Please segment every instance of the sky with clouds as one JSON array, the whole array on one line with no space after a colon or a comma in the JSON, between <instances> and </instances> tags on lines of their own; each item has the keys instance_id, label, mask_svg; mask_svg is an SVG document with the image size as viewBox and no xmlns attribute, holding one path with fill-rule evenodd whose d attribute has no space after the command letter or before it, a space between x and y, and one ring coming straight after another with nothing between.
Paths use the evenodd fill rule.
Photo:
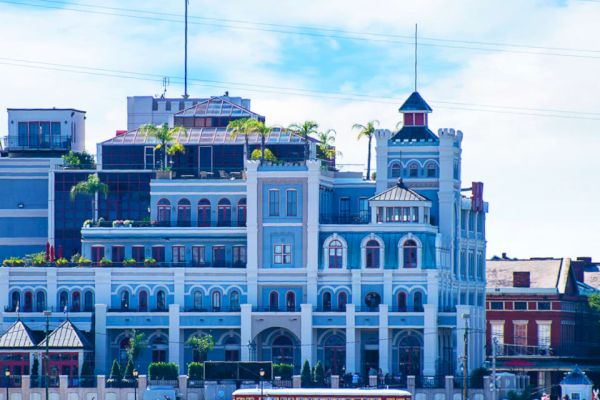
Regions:
<instances>
[{"instance_id":1,"label":"sky with clouds","mask_svg":"<svg viewBox=\"0 0 600 400\"><path fill-rule=\"evenodd\" d=\"M463 130L463 185L474 180L485 182L485 199L490 202L487 231L489 256L503 252L515 257L546 256L593 256L600 260L600 155L600 44L600 0L551 1L517 0L496 1L438 0L424 1L292 0L190 0L189 51L190 94L196 98L224 93L252 98L252 108L267 117L267 123L285 125L311 118L337 131L337 145L344 155L342 164L366 163L366 143L357 143L351 125L378 118L382 127L393 129L399 118L397 108L413 89L413 36L415 22L419 27L419 91L435 110L430 119L432 130L449 127ZM87 150L95 151L95 143L126 127L126 96L161 94L161 76L171 77L167 95L174 98L183 94L183 1L0 0L0 107L71 107L87 110ZM7 133L6 113L0 113L0 135Z\"/></svg>"}]
</instances>

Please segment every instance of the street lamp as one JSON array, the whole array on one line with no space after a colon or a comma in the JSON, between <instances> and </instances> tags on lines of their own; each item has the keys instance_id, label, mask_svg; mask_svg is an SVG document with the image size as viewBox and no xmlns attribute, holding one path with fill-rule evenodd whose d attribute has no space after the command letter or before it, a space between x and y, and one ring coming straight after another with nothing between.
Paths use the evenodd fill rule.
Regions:
<instances>
[{"instance_id":1,"label":"street lamp","mask_svg":"<svg viewBox=\"0 0 600 400\"><path fill-rule=\"evenodd\" d=\"M10 376L11 374L9 369L7 369L5 370L6 384L6 399L8 400L9 398L9 384Z\"/></svg>"},{"instance_id":2,"label":"street lamp","mask_svg":"<svg viewBox=\"0 0 600 400\"><path fill-rule=\"evenodd\" d=\"M259 371L260 378L261 390L260 400L263 400L263 395L264 379L265 371L262 367Z\"/></svg>"},{"instance_id":3,"label":"street lamp","mask_svg":"<svg viewBox=\"0 0 600 400\"><path fill-rule=\"evenodd\" d=\"M134 400L137 400L137 393L138 381L139 371L136 369L135 368L132 372L132 373L134 380Z\"/></svg>"}]
</instances>

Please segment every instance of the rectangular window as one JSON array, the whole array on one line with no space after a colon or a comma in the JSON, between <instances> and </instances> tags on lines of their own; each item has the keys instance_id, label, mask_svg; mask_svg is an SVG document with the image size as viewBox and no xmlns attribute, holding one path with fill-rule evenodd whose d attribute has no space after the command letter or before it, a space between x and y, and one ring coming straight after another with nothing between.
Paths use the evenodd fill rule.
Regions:
<instances>
[{"instance_id":1,"label":"rectangular window","mask_svg":"<svg viewBox=\"0 0 600 400\"><path fill-rule=\"evenodd\" d=\"M498 344L501 345L504 343L504 322L502 321L490 321L492 344L495 337L496 339Z\"/></svg>"},{"instance_id":2,"label":"rectangular window","mask_svg":"<svg viewBox=\"0 0 600 400\"><path fill-rule=\"evenodd\" d=\"M517 346L527 346L527 322L514 322L514 344Z\"/></svg>"},{"instance_id":3,"label":"rectangular window","mask_svg":"<svg viewBox=\"0 0 600 400\"><path fill-rule=\"evenodd\" d=\"M340 215L345 216L349 215L350 213L350 198L348 197L341 197L339 201L340 201L339 209Z\"/></svg>"},{"instance_id":4,"label":"rectangular window","mask_svg":"<svg viewBox=\"0 0 600 400\"><path fill-rule=\"evenodd\" d=\"M165 250L164 246L153 246L152 249L152 258L153 258L158 262L165 262Z\"/></svg>"},{"instance_id":5,"label":"rectangular window","mask_svg":"<svg viewBox=\"0 0 600 400\"><path fill-rule=\"evenodd\" d=\"M144 262L145 258L145 247L143 246L132 246L132 258L136 260L136 262Z\"/></svg>"},{"instance_id":6,"label":"rectangular window","mask_svg":"<svg viewBox=\"0 0 600 400\"><path fill-rule=\"evenodd\" d=\"M414 124L414 114L412 113L405 113L404 116L404 125L410 126Z\"/></svg>"},{"instance_id":7,"label":"rectangular window","mask_svg":"<svg viewBox=\"0 0 600 400\"><path fill-rule=\"evenodd\" d=\"M280 212L279 211L279 190L269 190L269 216L279 216Z\"/></svg>"},{"instance_id":8,"label":"rectangular window","mask_svg":"<svg viewBox=\"0 0 600 400\"><path fill-rule=\"evenodd\" d=\"M246 263L246 247L244 246L234 246L233 249L233 257L232 259L233 263L233 267L245 267Z\"/></svg>"},{"instance_id":9,"label":"rectangular window","mask_svg":"<svg viewBox=\"0 0 600 400\"><path fill-rule=\"evenodd\" d=\"M369 222L369 205L368 198L359 198L359 217L361 222L365 223Z\"/></svg>"},{"instance_id":10,"label":"rectangular window","mask_svg":"<svg viewBox=\"0 0 600 400\"><path fill-rule=\"evenodd\" d=\"M516 301L515 303L514 301L514 309L517 310L527 310L527 302L520 301Z\"/></svg>"},{"instance_id":11,"label":"rectangular window","mask_svg":"<svg viewBox=\"0 0 600 400\"><path fill-rule=\"evenodd\" d=\"M542 322L538 321L538 346L544 349L548 349L551 344L551 322Z\"/></svg>"},{"instance_id":12,"label":"rectangular window","mask_svg":"<svg viewBox=\"0 0 600 400\"><path fill-rule=\"evenodd\" d=\"M287 206L287 216L290 217L296 217L297 215L297 191L295 190L287 190L286 192L287 202L286 200Z\"/></svg>"},{"instance_id":13,"label":"rectangular window","mask_svg":"<svg viewBox=\"0 0 600 400\"><path fill-rule=\"evenodd\" d=\"M123 261L124 257L124 246L112 246L112 252L111 250L112 256L112 262L114 263L118 263Z\"/></svg>"},{"instance_id":14,"label":"rectangular window","mask_svg":"<svg viewBox=\"0 0 600 400\"><path fill-rule=\"evenodd\" d=\"M492 310L503 310L504 308L503 306L503 302L491 302L491 304L490 305Z\"/></svg>"},{"instance_id":15,"label":"rectangular window","mask_svg":"<svg viewBox=\"0 0 600 400\"><path fill-rule=\"evenodd\" d=\"M546 311L551 309L551 303L549 302L538 302L537 304L537 308L538 310L542 310Z\"/></svg>"},{"instance_id":16,"label":"rectangular window","mask_svg":"<svg viewBox=\"0 0 600 400\"><path fill-rule=\"evenodd\" d=\"M192 246L192 259L194 266L202 266L206 264L205 246Z\"/></svg>"},{"instance_id":17,"label":"rectangular window","mask_svg":"<svg viewBox=\"0 0 600 400\"><path fill-rule=\"evenodd\" d=\"M521 287L526 288L530 287L530 275L529 271L525 271L521 272L513 272L513 287Z\"/></svg>"},{"instance_id":18,"label":"rectangular window","mask_svg":"<svg viewBox=\"0 0 600 400\"><path fill-rule=\"evenodd\" d=\"M421 126L425 125L425 114L421 113L416 113L415 116L415 125L417 125Z\"/></svg>"},{"instance_id":19,"label":"rectangular window","mask_svg":"<svg viewBox=\"0 0 600 400\"><path fill-rule=\"evenodd\" d=\"M274 244L274 264L291 264L292 260L291 245L287 244Z\"/></svg>"},{"instance_id":20,"label":"rectangular window","mask_svg":"<svg viewBox=\"0 0 600 400\"><path fill-rule=\"evenodd\" d=\"M181 245L176 245L172 246L172 262L175 263L184 263L185 261L185 247Z\"/></svg>"},{"instance_id":21,"label":"rectangular window","mask_svg":"<svg viewBox=\"0 0 600 400\"><path fill-rule=\"evenodd\" d=\"M214 246L212 247L213 255L213 267L215 267L220 268L225 267L225 248L226 247L218 245L220 246Z\"/></svg>"},{"instance_id":22,"label":"rectangular window","mask_svg":"<svg viewBox=\"0 0 600 400\"><path fill-rule=\"evenodd\" d=\"M100 262L100 261L104 256L104 246L92 246L91 251L92 249L92 259L91 261L95 263Z\"/></svg>"}]
</instances>

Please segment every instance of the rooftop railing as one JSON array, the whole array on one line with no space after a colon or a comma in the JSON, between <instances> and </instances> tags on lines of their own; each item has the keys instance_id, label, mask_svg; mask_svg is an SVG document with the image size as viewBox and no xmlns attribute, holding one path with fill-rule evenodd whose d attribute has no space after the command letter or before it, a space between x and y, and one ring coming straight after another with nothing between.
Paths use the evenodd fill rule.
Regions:
<instances>
[{"instance_id":1,"label":"rooftop railing","mask_svg":"<svg viewBox=\"0 0 600 400\"><path fill-rule=\"evenodd\" d=\"M348 213L332 214L320 214L320 223L323 224L370 224L370 213L366 212L362 213L356 213L352 214Z\"/></svg>"}]
</instances>

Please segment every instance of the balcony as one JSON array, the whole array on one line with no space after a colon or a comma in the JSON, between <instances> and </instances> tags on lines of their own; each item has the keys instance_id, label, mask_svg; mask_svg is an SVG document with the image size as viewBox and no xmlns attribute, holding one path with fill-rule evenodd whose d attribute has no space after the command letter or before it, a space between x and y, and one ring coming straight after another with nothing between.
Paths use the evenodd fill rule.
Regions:
<instances>
[{"instance_id":1,"label":"balcony","mask_svg":"<svg viewBox=\"0 0 600 400\"><path fill-rule=\"evenodd\" d=\"M344 225L349 224L370 224L370 215L367 211L362 213L352 214L320 214L320 224L340 224Z\"/></svg>"},{"instance_id":2,"label":"balcony","mask_svg":"<svg viewBox=\"0 0 600 400\"><path fill-rule=\"evenodd\" d=\"M218 227L246 227L246 220L233 220L197 221L185 220L165 221L161 220L155 221L144 221L122 220L108 221L101 219L92 225L90 224L84 225L83 228L143 228L156 227L160 228L181 227Z\"/></svg>"},{"instance_id":3,"label":"balcony","mask_svg":"<svg viewBox=\"0 0 600 400\"><path fill-rule=\"evenodd\" d=\"M55 151L57 150L62 151L71 150L71 138L62 136L47 138L42 137L40 140L30 140L30 138L13 136L5 136L3 139L3 148L9 151L32 151L36 150Z\"/></svg>"},{"instance_id":4,"label":"balcony","mask_svg":"<svg viewBox=\"0 0 600 400\"><path fill-rule=\"evenodd\" d=\"M266 306L259 306L253 307L253 311L258 312L299 312L301 308L297 305L289 306L284 306L268 305Z\"/></svg>"}]
</instances>

